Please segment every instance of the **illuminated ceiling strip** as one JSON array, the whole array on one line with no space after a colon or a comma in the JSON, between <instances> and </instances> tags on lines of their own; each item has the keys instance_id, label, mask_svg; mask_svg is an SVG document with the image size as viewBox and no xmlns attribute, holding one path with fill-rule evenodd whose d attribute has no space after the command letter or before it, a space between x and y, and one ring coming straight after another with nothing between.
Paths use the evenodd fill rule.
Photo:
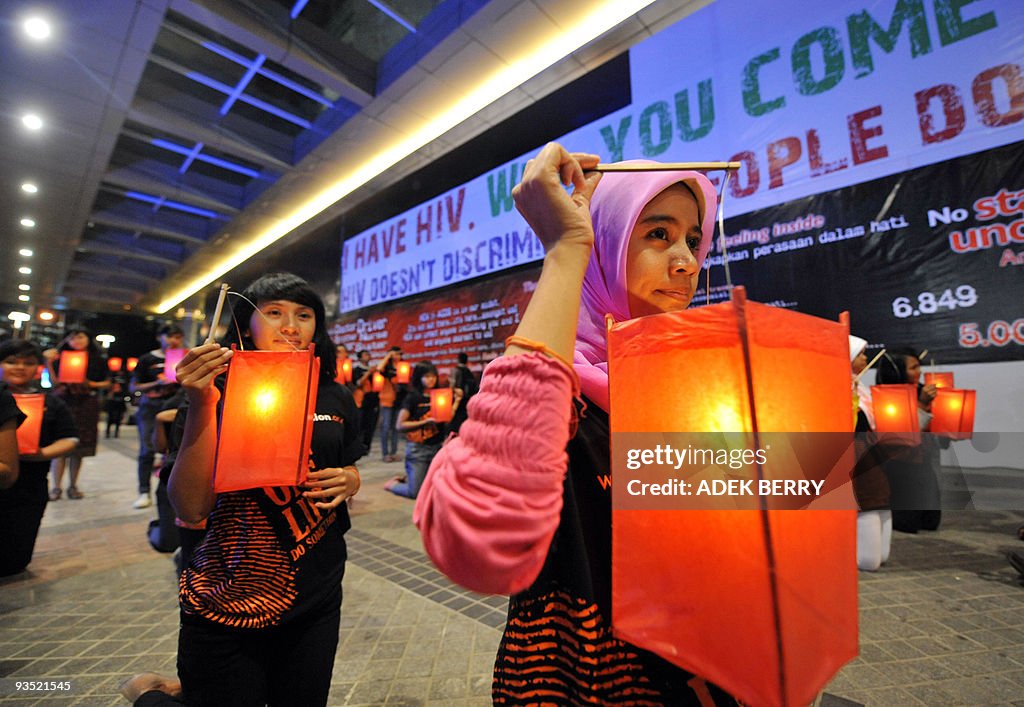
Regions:
<instances>
[{"instance_id":1,"label":"illuminated ceiling strip","mask_svg":"<svg viewBox=\"0 0 1024 707\"><path fill-rule=\"evenodd\" d=\"M193 148L186 154L186 158L178 170L180 174L185 174L195 159L200 153L204 146L204 142L197 142Z\"/></svg>"},{"instance_id":2,"label":"illuminated ceiling strip","mask_svg":"<svg viewBox=\"0 0 1024 707\"><path fill-rule=\"evenodd\" d=\"M293 20L297 18L307 4L309 0L297 0L294 5L291 11L290 16Z\"/></svg>"},{"instance_id":3,"label":"illuminated ceiling strip","mask_svg":"<svg viewBox=\"0 0 1024 707\"><path fill-rule=\"evenodd\" d=\"M230 108L239 98L248 86L256 74L260 67L267 58L261 52L248 67L248 69L220 109L220 115L226 115Z\"/></svg>"},{"instance_id":4,"label":"illuminated ceiling strip","mask_svg":"<svg viewBox=\"0 0 1024 707\"><path fill-rule=\"evenodd\" d=\"M334 104L326 97L268 68L261 66L257 73L325 106L329 107ZM250 61L243 56L210 41L204 41L201 45L205 48L219 55L243 66L250 66Z\"/></svg>"},{"instance_id":5,"label":"illuminated ceiling strip","mask_svg":"<svg viewBox=\"0 0 1024 707\"><path fill-rule=\"evenodd\" d=\"M306 129L311 128L311 122L289 113L261 100L247 95L241 94L238 100L297 125ZM198 72L190 71L184 75L195 81L227 95L232 94L233 88L204 75Z\"/></svg>"},{"instance_id":6,"label":"illuminated ceiling strip","mask_svg":"<svg viewBox=\"0 0 1024 707\"><path fill-rule=\"evenodd\" d=\"M379 0L366 0L372 5L408 30L410 33L416 33L416 27L395 11Z\"/></svg>"},{"instance_id":7,"label":"illuminated ceiling strip","mask_svg":"<svg viewBox=\"0 0 1024 707\"><path fill-rule=\"evenodd\" d=\"M224 168L225 169L254 178L258 177L260 173L252 169L214 156L200 153L195 156L196 160ZM152 138L150 141L154 146L187 156L193 151L189 148L179 145L170 141L159 138Z\"/></svg>"},{"instance_id":8,"label":"illuminated ceiling strip","mask_svg":"<svg viewBox=\"0 0 1024 707\"><path fill-rule=\"evenodd\" d=\"M222 215L210 210L204 209L164 198L135 191L125 191L125 196L137 200L153 204L159 207L163 206L184 212L202 216L209 218L221 218Z\"/></svg>"},{"instance_id":9,"label":"illuminated ceiling strip","mask_svg":"<svg viewBox=\"0 0 1024 707\"><path fill-rule=\"evenodd\" d=\"M607 0L575 25L556 33L529 55L505 67L467 93L462 100L444 109L418 131L393 144L354 169L347 169L339 180L307 201L285 217L272 222L260 233L158 303L155 308L155 313L164 313L319 214L346 196L524 83L651 4L655 0Z\"/></svg>"}]
</instances>

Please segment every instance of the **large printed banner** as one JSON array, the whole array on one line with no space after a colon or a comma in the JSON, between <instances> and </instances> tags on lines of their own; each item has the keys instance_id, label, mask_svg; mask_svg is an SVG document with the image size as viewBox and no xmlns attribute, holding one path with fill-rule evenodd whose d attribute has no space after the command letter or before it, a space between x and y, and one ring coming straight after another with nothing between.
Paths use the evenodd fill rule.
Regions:
<instances>
[{"instance_id":1,"label":"large printed banner","mask_svg":"<svg viewBox=\"0 0 1024 707\"><path fill-rule=\"evenodd\" d=\"M874 345L895 346L904 345L930 351L925 364L1024 359L1024 148L1016 144L797 200L736 217L726 222L726 255L717 242L704 265L711 279L710 302L727 298L724 262L727 258L732 283L745 285L751 299L835 320L841 311L851 311L851 330ZM694 299L697 305L706 301L703 286Z\"/></svg>"},{"instance_id":2,"label":"large printed banner","mask_svg":"<svg viewBox=\"0 0 1024 707\"><path fill-rule=\"evenodd\" d=\"M532 292L535 288L539 269L530 269L501 276L471 288L463 288L447 292L439 296L425 297L396 306L374 308L368 311L343 315L331 326L330 334L335 343L344 343L353 355L361 349L368 350L374 360L379 360L391 345L402 346L404 360L414 362L425 359L431 360L444 374L454 365L459 351L468 353L470 367L477 370L504 351L504 339L513 334Z\"/></svg>"},{"instance_id":3,"label":"large printed banner","mask_svg":"<svg viewBox=\"0 0 1024 707\"><path fill-rule=\"evenodd\" d=\"M632 105L561 138L569 148L601 153L607 161L635 158L739 161L743 166L728 185L728 215L744 214L1024 139L1024 2L1000 0L781 0L774 2L719 0L630 49ZM514 209L510 193L529 155L524 156L353 237L343 244L340 310L346 313L540 260L544 250Z\"/></svg>"}]
</instances>

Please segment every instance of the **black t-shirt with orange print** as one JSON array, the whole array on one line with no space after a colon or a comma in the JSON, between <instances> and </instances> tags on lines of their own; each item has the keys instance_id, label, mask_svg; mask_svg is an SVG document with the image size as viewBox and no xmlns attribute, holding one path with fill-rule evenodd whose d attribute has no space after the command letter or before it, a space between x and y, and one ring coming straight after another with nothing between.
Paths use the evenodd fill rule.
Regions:
<instances>
[{"instance_id":1,"label":"black t-shirt with orange print","mask_svg":"<svg viewBox=\"0 0 1024 707\"><path fill-rule=\"evenodd\" d=\"M181 575L180 600L184 620L198 619L236 628L261 628L280 625L304 614L338 604L347 553L344 534L351 526L345 502L333 510L323 511L301 495L305 488L284 486L254 489L218 494L203 543L196 550L190 565ZM311 448L311 468L319 469L352 465L366 452L359 435L356 407L349 391L335 382L321 382L318 392Z\"/></svg>"}]
</instances>

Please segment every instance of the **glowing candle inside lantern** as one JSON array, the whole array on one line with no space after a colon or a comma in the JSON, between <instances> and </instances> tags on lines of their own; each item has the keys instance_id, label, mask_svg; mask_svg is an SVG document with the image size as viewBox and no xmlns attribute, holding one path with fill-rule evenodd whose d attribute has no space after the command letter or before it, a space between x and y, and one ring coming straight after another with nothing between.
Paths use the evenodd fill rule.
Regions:
<instances>
[{"instance_id":1,"label":"glowing candle inside lantern","mask_svg":"<svg viewBox=\"0 0 1024 707\"><path fill-rule=\"evenodd\" d=\"M112 357L108 359L108 369L112 372L116 372L120 371L123 362L122 358L118 357Z\"/></svg>"},{"instance_id":2,"label":"glowing candle inside lantern","mask_svg":"<svg viewBox=\"0 0 1024 707\"><path fill-rule=\"evenodd\" d=\"M937 388L941 389L954 387L954 376L953 372L924 372L924 384L935 384Z\"/></svg>"},{"instance_id":3,"label":"glowing candle inside lantern","mask_svg":"<svg viewBox=\"0 0 1024 707\"><path fill-rule=\"evenodd\" d=\"M411 366L409 362L401 361L396 364L396 382L400 384L406 384L410 383L411 375Z\"/></svg>"},{"instance_id":4,"label":"glowing candle inside lantern","mask_svg":"<svg viewBox=\"0 0 1024 707\"><path fill-rule=\"evenodd\" d=\"M273 486L293 486L302 482L306 475L319 375L319 362L311 348L299 352L235 351L230 363L223 396L223 406L220 418L213 489L218 492Z\"/></svg>"},{"instance_id":5,"label":"glowing candle inside lantern","mask_svg":"<svg viewBox=\"0 0 1024 707\"><path fill-rule=\"evenodd\" d=\"M383 391L385 380L386 380L382 373L375 371L372 377L372 388L373 392L379 393Z\"/></svg>"},{"instance_id":6,"label":"glowing candle inside lantern","mask_svg":"<svg viewBox=\"0 0 1024 707\"><path fill-rule=\"evenodd\" d=\"M948 437L952 439L967 439L973 435L975 401L976 391L951 388L941 388L932 403L932 418L930 430L934 434Z\"/></svg>"},{"instance_id":7,"label":"glowing candle inside lantern","mask_svg":"<svg viewBox=\"0 0 1024 707\"><path fill-rule=\"evenodd\" d=\"M134 371L138 363L138 358L134 357L128 357L126 364L127 370L130 372Z\"/></svg>"},{"instance_id":8,"label":"glowing candle inside lantern","mask_svg":"<svg viewBox=\"0 0 1024 707\"><path fill-rule=\"evenodd\" d=\"M30 455L39 453L40 443L41 427L45 406L45 394L14 394L16 405L27 417L17 429L18 454L23 455Z\"/></svg>"},{"instance_id":9,"label":"glowing candle inside lantern","mask_svg":"<svg viewBox=\"0 0 1024 707\"><path fill-rule=\"evenodd\" d=\"M338 360L338 376L337 381L343 383L348 383L352 381L353 377L353 367L351 359L345 357Z\"/></svg>"},{"instance_id":10,"label":"glowing candle inside lantern","mask_svg":"<svg viewBox=\"0 0 1024 707\"><path fill-rule=\"evenodd\" d=\"M86 380L86 373L88 366L88 351L65 350L61 352L59 365L58 378L58 383L84 383Z\"/></svg>"},{"instance_id":11,"label":"glowing candle inside lantern","mask_svg":"<svg viewBox=\"0 0 1024 707\"><path fill-rule=\"evenodd\" d=\"M914 445L920 444L920 429L917 408L917 391L915 386L907 384L872 385L871 391L877 431L884 440L891 443Z\"/></svg>"},{"instance_id":12,"label":"glowing candle inside lantern","mask_svg":"<svg viewBox=\"0 0 1024 707\"><path fill-rule=\"evenodd\" d=\"M447 422L453 420L453 397L451 388L435 388L430 390L430 416L437 422Z\"/></svg>"}]
</instances>

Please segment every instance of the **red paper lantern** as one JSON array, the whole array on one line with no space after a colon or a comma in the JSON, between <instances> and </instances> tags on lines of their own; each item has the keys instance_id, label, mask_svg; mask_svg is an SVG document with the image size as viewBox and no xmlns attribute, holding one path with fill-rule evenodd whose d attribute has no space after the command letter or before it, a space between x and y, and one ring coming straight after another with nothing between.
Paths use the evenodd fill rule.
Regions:
<instances>
[{"instance_id":1,"label":"red paper lantern","mask_svg":"<svg viewBox=\"0 0 1024 707\"><path fill-rule=\"evenodd\" d=\"M86 380L86 374L88 366L88 351L65 350L60 353L58 376L58 383L84 383Z\"/></svg>"},{"instance_id":2,"label":"red paper lantern","mask_svg":"<svg viewBox=\"0 0 1024 707\"><path fill-rule=\"evenodd\" d=\"M178 348L174 349L166 349L165 353L164 368L164 372L165 380L172 382L176 382L176 366L183 358L187 350L183 348Z\"/></svg>"},{"instance_id":3,"label":"red paper lantern","mask_svg":"<svg viewBox=\"0 0 1024 707\"><path fill-rule=\"evenodd\" d=\"M881 440L888 443L916 446L921 443L916 386L909 384L887 384L871 386L872 399L876 428Z\"/></svg>"},{"instance_id":4,"label":"red paper lantern","mask_svg":"<svg viewBox=\"0 0 1024 707\"><path fill-rule=\"evenodd\" d=\"M306 477L319 377L319 362L311 345L308 350L295 352L235 351L229 365L220 420L214 478L214 491L218 493L259 487L294 486L303 482Z\"/></svg>"},{"instance_id":5,"label":"red paper lantern","mask_svg":"<svg viewBox=\"0 0 1024 707\"><path fill-rule=\"evenodd\" d=\"M935 384L937 388L941 389L946 388L951 388L955 387L954 382L954 372L926 372L924 375L924 384Z\"/></svg>"},{"instance_id":6,"label":"red paper lantern","mask_svg":"<svg viewBox=\"0 0 1024 707\"><path fill-rule=\"evenodd\" d=\"M850 412L848 325L746 301L743 288L735 288L731 302L687 311L637 318L609 328L609 382L613 469L612 564L612 625L616 635L720 686L748 705L808 705L843 665L857 655L858 634L855 505L849 483L853 424ZM747 449L769 447L770 462L754 469L753 484L784 467L818 471L827 492L815 503L844 510L770 510L761 496L744 506L755 510L683 510L690 497L656 497L677 505L660 508L625 508L633 473L623 462L639 439L651 451L659 444L696 438L742 440ZM745 470L726 468L721 481L741 481ZM815 450L806 440L819 437L827 450Z\"/></svg>"},{"instance_id":7,"label":"red paper lantern","mask_svg":"<svg viewBox=\"0 0 1024 707\"><path fill-rule=\"evenodd\" d=\"M335 381L342 384L351 382L353 378L352 360L347 357L337 356L337 373Z\"/></svg>"},{"instance_id":8,"label":"red paper lantern","mask_svg":"<svg viewBox=\"0 0 1024 707\"><path fill-rule=\"evenodd\" d=\"M949 388L941 388L932 402L932 417L930 430L933 434L945 436L959 440L971 438L973 432L976 397L976 391L972 390Z\"/></svg>"},{"instance_id":9,"label":"red paper lantern","mask_svg":"<svg viewBox=\"0 0 1024 707\"><path fill-rule=\"evenodd\" d=\"M384 385L386 380L382 373L378 371L374 371L372 378L372 391L379 393L383 391Z\"/></svg>"},{"instance_id":10,"label":"red paper lantern","mask_svg":"<svg viewBox=\"0 0 1024 707\"><path fill-rule=\"evenodd\" d=\"M14 394L15 402L19 408L27 417L17 429L18 455L28 455L37 454L40 449L41 426L45 407L45 394Z\"/></svg>"},{"instance_id":11,"label":"red paper lantern","mask_svg":"<svg viewBox=\"0 0 1024 707\"><path fill-rule=\"evenodd\" d=\"M399 361L396 365L396 382L400 384L406 384L410 383L411 377L411 366L409 362L403 361Z\"/></svg>"},{"instance_id":12,"label":"red paper lantern","mask_svg":"<svg viewBox=\"0 0 1024 707\"><path fill-rule=\"evenodd\" d=\"M429 390L430 396L430 416L437 422L441 423L453 420L453 392L451 388L434 388Z\"/></svg>"},{"instance_id":13,"label":"red paper lantern","mask_svg":"<svg viewBox=\"0 0 1024 707\"><path fill-rule=\"evenodd\" d=\"M127 370L130 372L134 371L138 363L138 358L134 357L128 357L126 364Z\"/></svg>"},{"instance_id":14,"label":"red paper lantern","mask_svg":"<svg viewBox=\"0 0 1024 707\"><path fill-rule=\"evenodd\" d=\"M110 357L108 360L108 367L109 371L114 372L120 371L123 362L122 358L118 357Z\"/></svg>"}]
</instances>

